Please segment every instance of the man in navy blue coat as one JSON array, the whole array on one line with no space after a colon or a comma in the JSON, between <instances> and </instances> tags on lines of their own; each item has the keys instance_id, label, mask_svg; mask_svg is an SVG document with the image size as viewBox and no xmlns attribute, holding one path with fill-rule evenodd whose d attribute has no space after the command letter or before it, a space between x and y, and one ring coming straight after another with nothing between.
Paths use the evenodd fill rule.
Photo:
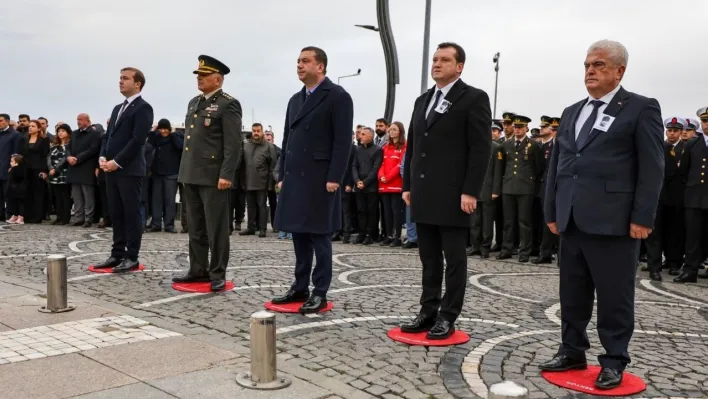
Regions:
<instances>
[{"instance_id":1,"label":"man in navy blue coat","mask_svg":"<svg viewBox=\"0 0 708 399\"><path fill-rule=\"evenodd\" d=\"M538 366L545 371L561 371L587 368L585 353L590 346L586 330L592 316L595 290L597 294L597 330L605 352L597 358L602 368L595 382L597 389L610 389L621 385L623 372L630 360L628 348L634 329L634 303L636 270L640 241L647 238L653 227L664 174L663 126L659 104L656 100L626 91L620 84L625 72L628 58L627 50L620 43L604 40L594 44L589 48L585 62L585 85L590 96L564 109L552 154L547 177L544 210L545 220L552 233L560 235L560 289L562 344L555 358Z\"/></svg>"},{"instance_id":2,"label":"man in navy blue coat","mask_svg":"<svg viewBox=\"0 0 708 399\"><path fill-rule=\"evenodd\" d=\"M326 295L332 278L332 233L341 229L341 184L345 174L351 149L351 131L353 124L353 104L350 95L341 87L332 83L326 76L327 57L324 51L316 47L306 47L301 51L297 64L297 74L305 86L290 98L287 108L279 174L280 197L276 212L275 229L292 233L296 259L295 281L284 296L273 299L273 303L280 304L306 301L300 309L300 313L316 313L327 305ZM312 276L314 289L310 297L309 289L313 252L317 261Z\"/></svg>"},{"instance_id":3,"label":"man in navy blue coat","mask_svg":"<svg viewBox=\"0 0 708 399\"><path fill-rule=\"evenodd\" d=\"M145 84L145 75L136 68L129 67L121 70L119 86L121 94L125 97L125 101L114 108L108 123L107 132L103 137L98 166L106 173L106 185L109 210L113 223L113 244L110 257L95 268L106 268L113 267L114 272L126 272L139 267L138 256L141 244L143 225L140 209L141 192L143 179L146 175L146 162L144 154L144 148L147 136L152 127L154 115L152 107L140 96Z\"/></svg>"}]
</instances>

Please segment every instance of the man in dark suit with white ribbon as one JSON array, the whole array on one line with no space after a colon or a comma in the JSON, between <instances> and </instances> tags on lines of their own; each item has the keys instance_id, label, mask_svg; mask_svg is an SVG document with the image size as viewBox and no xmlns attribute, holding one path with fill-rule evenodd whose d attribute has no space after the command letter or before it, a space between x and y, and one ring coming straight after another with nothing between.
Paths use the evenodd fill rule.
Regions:
<instances>
[{"instance_id":1,"label":"man in dark suit with white ribbon","mask_svg":"<svg viewBox=\"0 0 708 399\"><path fill-rule=\"evenodd\" d=\"M108 123L107 132L103 137L98 166L106 173L106 185L109 210L113 224L113 244L110 257L96 268L114 268L114 272L125 272L139 268L138 258L143 230L143 223L140 211L141 190L148 189L141 184L146 174L146 165L143 148L146 142L146 138L152 127L154 115L152 107L140 96L145 84L145 76L139 69L128 67L121 70L119 86L121 94L125 97L125 101L114 108Z\"/></svg>"},{"instance_id":2,"label":"man in dark suit with white ribbon","mask_svg":"<svg viewBox=\"0 0 708 399\"><path fill-rule=\"evenodd\" d=\"M417 333L427 331L427 338L441 340L454 334L454 324L462 310L467 280L467 261L466 248L472 213L477 208L491 153L491 114L489 98L485 92L464 83L460 78L466 59L464 49L456 43L441 43L434 55L432 62L432 77L436 85L416 100L409 128L403 180L403 199L411 208L411 219L416 223L420 258L423 265L422 281L423 289L420 301L421 309L414 321L400 326L403 333ZM443 275L445 275L446 289L445 295L441 297Z\"/></svg>"},{"instance_id":3,"label":"man in dark suit with white ribbon","mask_svg":"<svg viewBox=\"0 0 708 399\"><path fill-rule=\"evenodd\" d=\"M623 372L630 359L628 348L634 329L634 304L636 269L640 240L648 238L653 226L664 175L663 128L659 103L653 99L629 92L620 86L628 61L628 51L620 43L604 40L594 44L589 48L585 62L585 83L589 96L564 110L551 158L546 186L544 218L551 232L560 235L560 290L562 343L555 358L538 366L545 371L561 371L587 368L585 352L590 346L586 330L592 316L595 290L597 294L597 330L605 352L597 358L602 368L594 385L599 389L610 389L621 385Z\"/></svg>"}]
</instances>

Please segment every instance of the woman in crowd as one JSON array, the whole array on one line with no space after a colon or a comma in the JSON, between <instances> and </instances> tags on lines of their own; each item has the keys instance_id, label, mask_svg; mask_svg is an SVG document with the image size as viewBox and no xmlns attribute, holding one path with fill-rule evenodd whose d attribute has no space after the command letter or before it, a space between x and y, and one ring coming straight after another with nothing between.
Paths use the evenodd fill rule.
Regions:
<instances>
[{"instance_id":1,"label":"woman in crowd","mask_svg":"<svg viewBox=\"0 0 708 399\"><path fill-rule=\"evenodd\" d=\"M406 151L405 132L404 125L400 122L393 122L388 130L389 138L388 142L382 147L383 153L383 161L378 172L379 186L379 193L382 199L386 230L386 236L380 245L385 246L398 247L402 245L401 239L403 210L402 191L402 187L403 183L400 171L401 162Z\"/></svg>"},{"instance_id":2,"label":"woman in crowd","mask_svg":"<svg viewBox=\"0 0 708 399\"><path fill-rule=\"evenodd\" d=\"M11 217L8 221L9 224L24 224L25 206L24 200L27 194L27 174L26 167L22 155L17 154L13 154L11 158L5 197L7 201L8 211Z\"/></svg>"},{"instance_id":3,"label":"woman in crowd","mask_svg":"<svg viewBox=\"0 0 708 399\"><path fill-rule=\"evenodd\" d=\"M24 162L27 169L27 193L25 211L25 223L41 223L44 217L46 181L47 175L47 158L49 154L49 140L41 127L40 121L32 120L29 125L27 138L25 140L23 151Z\"/></svg>"},{"instance_id":4,"label":"woman in crowd","mask_svg":"<svg viewBox=\"0 0 708 399\"><path fill-rule=\"evenodd\" d=\"M48 179L51 189L52 199L57 217L51 224L56 225L66 225L70 223L71 201L71 187L66 181L66 175L68 168L66 148L71 136L71 127L67 124L62 124L57 127L55 137L47 159L48 173Z\"/></svg>"}]
</instances>

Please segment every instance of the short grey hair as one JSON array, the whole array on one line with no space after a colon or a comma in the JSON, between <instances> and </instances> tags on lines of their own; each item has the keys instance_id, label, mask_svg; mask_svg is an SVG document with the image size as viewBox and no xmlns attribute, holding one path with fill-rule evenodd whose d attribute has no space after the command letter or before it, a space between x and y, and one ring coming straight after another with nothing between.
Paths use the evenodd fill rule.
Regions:
<instances>
[{"instance_id":1,"label":"short grey hair","mask_svg":"<svg viewBox=\"0 0 708 399\"><path fill-rule=\"evenodd\" d=\"M601 50L608 51L610 59L615 65L627 67L629 55L627 49L620 43L615 41L607 40L600 40L600 41L593 43L589 48L587 52L589 54L596 51Z\"/></svg>"},{"instance_id":2,"label":"short grey hair","mask_svg":"<svg viewBox=\"0 0 708 399\"><path fill-rule=\"evenodd\" d=\"M374 129L373 129L370 127L362 127L361 130L361 132L368 131L372 136L375 135Z\"/></svg>"}]
</instances>

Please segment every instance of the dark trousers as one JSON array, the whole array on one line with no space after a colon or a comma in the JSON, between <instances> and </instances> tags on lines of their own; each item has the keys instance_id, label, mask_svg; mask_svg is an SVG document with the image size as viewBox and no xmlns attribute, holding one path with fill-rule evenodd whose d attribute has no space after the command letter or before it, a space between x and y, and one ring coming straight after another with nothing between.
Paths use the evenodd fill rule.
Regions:
<instances>
[{"instance_id":1,"label":"dark trousers","mask_svg":"<svg viewBox=\"0 0 708 399\"><path fill-rule=\"evenodd\" d=\"M24 218L25 212L25 199L21 199L8 197L6 198L7 202L7 210L10 216L20 216Z\"/></svg>"},{"instance_id":2,"label":"dark trousers","mask_svg":"<svg viewBox=\"0 0 708 399\"><path fill-rule=\"evenodd\" d=\"M607 236L584 233L577 228L571 214L571 218L565 231L561 233L560 260L560 292L562 331L562 345L560 353L575 359L585 359L585 353L590 347L586 329L592 316L595 294L597 290L597 329L600 341L606 352L598 357L600 366L622 370L630 361L628 346L634 330L634 306L636 270L639 247L639 241L628 236Z\"/></svg>"},{"instance_id":3,"label":"dark trousers","mask_svg":"<svg viewBox=\"0 0 708 399\"><path fill-rule=\"evenodd\" d=\"M180 222L183 230L188 229L187 210L185 197L184 192L184 185L178 182L178 189L180 200Z\"/></svg>"},{"instance_id":4,"label":"dark trousers","mask_svg":"<svg viewBox=\"0 0 708 399\"><path fill-rule=\"evenodd\" d=\"M372 238L376 237L378 228L377 223L379 207L378 206L379 203L378 192L357 192L356 197L360 234L365 234Z\"/></svg>"},{"instance_id":5,"label":"dark trousers","mask_svg":"<svg viewBox=\"0 0 708 399\"><path fill-rule=\"evenodd\" d=\"M544 221L543 208L541 198L535 196L533 200L532 211L532 252L539 253L543 235L543 228L545 225Z\"/></svg>"},{"instance_id":6,"label":"dark trousers","mask_svg":"<svg viewBox=\"0 0 708 399\"><path fill-rule=\"evenodd\" d=\"M495 233L496 237L495 241L497 246L501 247L503 243L504 231L503 203L502 197L501 196L493 200L495 207Z\"/></svg>"},{"instance_id":7,"label":"dark trousers","mask_svg":"<svg viewBox=\"0 0 708 399\"><path fill-rule=\"evenodd\" d=\"M704 240L708 234L708 209L685 208L685 238L685 261L684 270L696 273L706 255L703 250Z\"/></svg>"},{"instance_id":8,"label":"dark trousers","mask_svg":"<svg viewBox=\"0 0 708 399\"><path fill-rule=\"evenodd\" d=\"M211 280L224 280L229 257L230 245L229 238L228 217L230 190L219 190L214 186L204 186L189 184L185 184L184 188L187 210L187 216L189 227L189 252L190 268L189 275L193 276L204 277L208 276ZM211 257L209 260L209 252L211 252Z\"/></svg>"},{"instance_id":9,"label":"dark trousers","mask_svg":"<svg viewBox=\"0 0 708 399\"><path fill-rule=\"evenodd\" d=\"M489 252L491 248L493 238L495 217L496 217L496 203L493 201L479 202L478 201L476 211L470 215L472 222L470 230L470 243L472 248L476 250L484 249L485 251Z\"/></svg>"},{"instance_id":10,"label":"dark trousers","mask_svg":"<svg viewBox=\"0 0 708 399\"><path fill-rule=\"evenodd\" d=\"M448 321L454 322L460 314L462 309L467 281L467 266L466 245L469 228L432 225L417 223L419 254L423 266L422 281L423 290L420 301L421 307L421 313L432 316L438 313ZM441 300L443 275L445 275L446 291Z\"/></svg>"},{"instance_id":11,"label":"dark trousers","mask_svg":"<svg viewBox=\"0 0 708 399\"><path fill-rule=\"evenodd\" d=\"M10 211L6 208L6 202L8 199L5 195L5 190L7 182L7 180L0 180L0 221L7 221L7 216L9 215L6 213Z\"/></svg>"},{"instance_id":12,"label":"dark trousers","mask_svg":"<svg viewBox=\"0 0 708 399\"><path fill-rule=\"evenodd\" d=\"M558 245L559 238L558 235L552 233L545 222L545 218L542 216L542 234L540 248L540 257L548 258L552 258L553 249Z\"/></svg>"},{"instance_id":13,"label":"dark trousers","mask_svg":"<svg viewBox=\"0 0 708 399\"><path fill-rule=\"evenodd\" d=\"M271 225L272 229L273 228L277 206L278 195L275 190L268 190L267 192L268 206L270 209L270 217L269 221Z\"/></svg>"},{"instance_id":14,"label":"dark trousers","mask_svg":"<svg viewBox=\"0 0 708 399\"><path fill-rule=\"evenodd\" d=\"M51 184L51 191L53 198L54 208L56 212L57 220L59 223L68 224L70 221L70 215L72 203L71 198L71 185L67 184Z\"/></svg>"},{"instance_id":15,"label":"dark trousers","mask_svg":"<svg viewBox=\"0 0 708 399\"><path fill-rule=\"evenodd\" d=\"M245 217L246 207L246 195L245 191L239 188L240 189L232 189L230 193L230 204L229 215L230 231L234 226L234 220L238 224L242 223Z\"/></svg>"},{"instance_id":16,"label":"dark trousers","mask_svg":"<svg viewBox=\"0 0 708 399\"><path fill-rule=\"evenodd\" d=\"M267 190L250 190L246 192L246 199L248 215L248 230L261 231L265 232L267 229L268 216L267 211Z\"/></svg>"},{"instance_id":17,"label":"dark trousers","mask_svg":"<svg viewBox=\"0 0 708 399\"><path fill-rule=\"evenodd\" d=\"M504 236L505 237L502 250L509 253L513 250L515 246L514 240L518 231L519 243L519 256L530 256L532 243L532 225L533 195L523 195L503 194L504 220L505 227Z\"/></svg>"},{"instance_id":18,"label":"dark trousers","mask_svg":"<svg viewBox=\"0 0 708 399\"><path fill-rule=\"evenodd\" d=\"M404 204L402 198L401 193L384 193L379 195L383 204L384 222L386 237L397 239L401 239L403 216L403 209Z\"/></svg>"},{"instance_id":19,"label":"dark trousers","mask_svg":"<svg viewBox=\"0 0 708 399\"><path fill-rule=\"evenodd\" d=\"M354 193L342 192L342 228L341 232L344 236L348 236L352 233L353 229L353 223L355 207L355 197Z\"/></svg>"},{"instance_id":20,"label":"dark trousers","mask_svg":"<svg viewBox=\"0 0 708 399\"><path fill-rule=\"evenodd\" d=\"M99 185L98 190L99 188L100 204L101 204L100 208L101 214L100 214L103 219L105 224L111 224L111 220L108 203L107 189L105 179L103 180L99 180Z\"/></svg>"},{"instance_id":21,"label":"dark trousers","mask_svg":"<svg viewBox=\"0 0 708 399\"><path fill-rule=\"evenodd\" d=\"M665 230L664 227L665 220L664 219L664 211L663 207L660 203L657 209L653 228L651 233L645 241L647 256L647 267L652 272L660 272L662 265L662 255L664 247Z\"/></svg>"},{"instance_id":22,"label":"dark trousers","mask_svg":"<svg viewBox=\"0 0 708 399\"><path fill-rule=\"evenodd\" d=\"M372 238L376 239L385 237L388 230L386 223L386 220L384 212L384 206L382 197L378 194L378 199L377 210L375 214L375 223L376 227L374 231Z\"/></svg>"},{"instance_id":23,"label":"dark trousers","mask_svg":"<svg viewBox=\"0 0 708 399\"><path fill-rule=\"evenodd\" d=\"M46 181L39 177L40 170L28 169L28 174L27 195L25 199L25 223L41 223L44 218L45 211Z\"/></svg>"},{"instance_id":24,"label":"dark trousers","mask_svg":"<svg viewBox=\"0 0 708 399\"><path fill-rule=\"evenodd\" d=\"M176 205L177 181L176 176L172 178L161 176L153 176L152 181L152 217L152 228L161 229L164 222L165 230L174 229L174 223L176 211Z\"/></svg>"},{"instance_id":25,"label":"dark trousers","mask_svg":"<svg viewBox=\"0 0 708 399\"><path fill-rule=\"evenodd\" d=\"M310 277L312 275L313 290L311 294L327 298L326 297L332 278L332 247L331 234L292 233L294 247L296 259L295 280L291 287L296 292L301 293L305 293L309 292ZM313 271L313 254L316 261Z\"/></svg>"},{"instance_id":26,"label":"dark trousers","mask_svg":"<svg viewBox=\"0 0 708 399\"><path fill-rule=\"evenodd\" d=\"M143 177L117 176L106 173L106 183L109 211L113 218L113 244L110 256L117 258L125 258L136 261L140 250L143 230L143 223L140 208L141 193L143 181Z\"/></svg>"}]
</instances>

